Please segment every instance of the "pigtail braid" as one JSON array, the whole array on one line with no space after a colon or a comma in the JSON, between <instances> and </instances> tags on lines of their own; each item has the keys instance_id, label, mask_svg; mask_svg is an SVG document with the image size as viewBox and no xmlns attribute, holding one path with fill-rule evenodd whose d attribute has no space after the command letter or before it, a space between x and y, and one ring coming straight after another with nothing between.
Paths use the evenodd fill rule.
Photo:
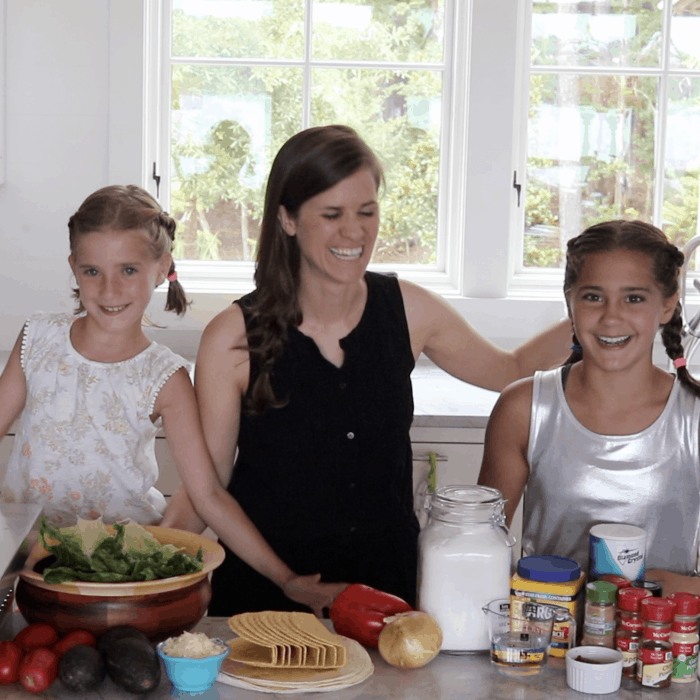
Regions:
<instances>
[{"instance_id":1,"label":"pigtail braid","mask_svg":"<svg viewBox=\"0 0 700 700\"><path fill-rule=\"evenodd\" d=\"M570 365L580 361L583 359L583 350L574 331L572 337L572 352L563 364L563 366Z\"/></svg>"},{"instance_id":2,"label":"pigtail braid","mask_svg":"<svg viewBox=\"0 0 700 700\"><path fill-rule=\"evenodd\" d=\"M684 356L684 349L681 340L681 333L683 325L681 305L679 301L672 317L662 328L661 337L668 356L671 360L675 360ZM690 373L687 366L684 366L676 368L676 373L680 382L696 396L700 398L700 383Z\"/></svg>"},{"instance_id":3,"label":"pigtail braid","mask_svg":"<svg viewBox=\"0 0 700 700\"><path fill-rule=\"evenodd\" d=\"M186 298L184 289L178 279L175 269L175 262L173 258L170 266L167 278L169 284L166 301L165 311L175 311L178 316L184 315L190 303ZM161 211L158 215L158 223L162 230L164 230L170 240L171 246L171 251L174 243L177 223L167 212Z\"/></svg>"}]
</instances>

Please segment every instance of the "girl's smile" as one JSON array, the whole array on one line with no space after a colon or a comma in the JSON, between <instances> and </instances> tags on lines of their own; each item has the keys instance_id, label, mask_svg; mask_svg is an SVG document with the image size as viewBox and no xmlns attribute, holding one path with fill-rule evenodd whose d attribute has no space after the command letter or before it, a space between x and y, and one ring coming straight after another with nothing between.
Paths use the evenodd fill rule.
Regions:
<instances>
[{"instance_id":1,"label":"girl's smile","mask_svg":"<svg viewBox=\"0 0 700 700\"><path fill-rule=\"evenodd\" d=\"M163 255L161 259L154 259L149 248L147 233L141 230L114 231L109 229L86 234L80 238L75 254L68 259L80 288L80 299L88 315L76 328L76 337L81 335L79 329L85 324L90 327L93 339L105 334L112 336L114 344L141 348L146 340L141 328L143 317L155 287L164 281L171 259L169 254Z\"/></svg>"},{"instance_id":2,"label":"girl's smile","mask_svg":"<svg viewBox=\"0 0 700 700\"><path fill-rule=\"evenodd\" d=\"M660 325L670 320L677 302L677 294L665 299L652 274L650 257L642 252L618 249L614 251L593 253L587 256L577 283L567 294L571 315L579 341L584 349L584 358L610 370L619 369L641 360L649 362L655 337Z\"/></svg>"}]
</instances>

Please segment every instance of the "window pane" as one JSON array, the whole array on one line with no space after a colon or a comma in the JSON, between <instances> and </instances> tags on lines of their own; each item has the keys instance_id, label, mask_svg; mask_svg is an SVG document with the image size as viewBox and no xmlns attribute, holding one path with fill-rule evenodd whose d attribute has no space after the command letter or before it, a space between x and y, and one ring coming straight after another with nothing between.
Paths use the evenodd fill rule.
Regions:
<instances>
[{"instance_id":1,"label":"window pane","mask_svg":"<svg viewBox=\"0 0 700 700\"><path fill-rule=\"evenodd\" d=\"M259 230L266 178L272 159L283 143L301 128L303 72L299 68L174 66L172 71L171 188L170 212L179 222L174 256L179 259L208 260L249 260L253 258Z\"/></svg>"},{"instance_id":2,"label":"window pane","mask_svg":"<svg viewBox=\"0 0 700 700\"><path fill-rule=\"evenodd\" d=\"M336 0L313 0L313 59L352 60L381 60L393 62L407 62L441 61L443 56L444 0L412 0L398 3L393 0L356 0L352 2L340 2Z\"/></svg>"},{"instance_id":3,"label":"window pane","mask_svg":"<svg viewBox=\"0 0 700 700\"><path fill-rule=\"evenodd\" d=\"M674 79L669 82L668 123L667 127L663 217L663 229L675 245L682 246L698 232L698 186L700 171L700 84L700 78L691 79L683 77Z\"/></svg>"},{"instance_id":4,"label":"window pane","mask_svg":"<svg viewBox=\"0 0 700 700\"><path fill-rule=\"evenodd\" d=\"M428 71L357 70L317 69L312 72L312 124L346 123L355 128L379 156L386 169L386 190L380 194L381 228L373 259L374 263L393 263L434 264L436 259L438 180L442 79L440 73Z\"/></svg>"},{"instance_id":5,"label":"window pane","mask_svg":"<svg viewBox=\"0 0 700 700\"><path fill-rule=\"evenodd\" d=\"M700 68L700 0L688 0L684 2L679 2L674 4L671 26L671 36L670 59L671 66L695 69Z\"/></svg>"},{"instance_id":6,"label":"window pane","mask_svg":"<svg viewBox=\"0 0 700 700\"><path fill-rule=\"evenodd\" d=\"M604 75L586 76L548 74L531 76L531 101L528 128L528 158L524 266L557 267L561 265L566 242L592 223L614 218L638 218L651 222L653 218L655 113L657 98L657 79L649 77Z\"/></svg>"},{"instance_id":7,"label":"window pane","mask_svg":"<svg viewBox=\"0 0 700 700\"><path fill-rule=\"evenodd\" d=\"M658 65L661 53L661 33L663 3L644 0L591 0L584 2L561 0L550 2L533 0L531 61L533 65L612 66L651 66Z\"/></svg>"},{"instance_id":8,"label":"window pane","mask_svg":"<svg viewBox=\"0 0 700 700\"><path fill-rule=\"evenodd\" d=\"M303 0L173 0L172 49L173 56L198 57L268 58L302 59L304 52L304 13Z\"/></svg>"}]
</instances>

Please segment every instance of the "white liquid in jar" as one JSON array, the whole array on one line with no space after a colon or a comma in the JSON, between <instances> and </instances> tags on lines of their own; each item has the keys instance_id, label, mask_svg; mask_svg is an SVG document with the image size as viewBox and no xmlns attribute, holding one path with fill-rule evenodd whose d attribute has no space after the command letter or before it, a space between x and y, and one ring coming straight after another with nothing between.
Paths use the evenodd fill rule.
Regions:
<instances>
[{"instance_id":1,"label":"white liquid in jar","mask_svg":"<svg viewBox=\"0 0 700 700\"><path fill-rule=\"evenodd\" d=\"M433 617L441 628L443 635L442 651L473 651L490 649L490 641L487 617L481 608L490 600L510 597L511 552L500 533L488 523L473 523L457 526L434 522L434 526L421 531L418 597L419 608Z\"/></svg>"}]
</instances>

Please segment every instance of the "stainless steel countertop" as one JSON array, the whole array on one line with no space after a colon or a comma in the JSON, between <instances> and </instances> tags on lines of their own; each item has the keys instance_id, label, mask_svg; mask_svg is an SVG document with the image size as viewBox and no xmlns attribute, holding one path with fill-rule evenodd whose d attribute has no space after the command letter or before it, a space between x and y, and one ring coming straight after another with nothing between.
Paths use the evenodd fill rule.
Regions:
<instances>
[{"instance_id":1,"label":"stainless steel countertop","mask_svg":"<svg viewBox=\"0 0 700 700\"><path fill-rule=\"evenodd\" d=\"M502 674L491 664L486 654L463 656L440 655L424 668L410 671L401 671L386 664L374 649L369 652L374 665L374 674L362 683L352 687L327 693L326 697L333 700L368 700L391 698L395 700L457 700L476 698L495 700L581 700L599 697L612 700L650 699L687 700L700 697L700 683L672 684L670 688L662 690L645 689L632 680L624 677L619 691L601 697L579 693L568 688L562 661L555 658L539 675L516 679ZM120 690L108 677L99 689L80 698L68 691L57 681L41 696L27 692L19 685L1 686L0 693L1 700L28 700L42 697L48 700L134 700L137 696ZM244 690L219 683L205 693L197 695L175 694L164 673L163 679L156 690L144 697L148 700L164 700L174 698L204 700L261 700L285 696ZM210 636L227 639L232 636L224 618L205 617L195 629ZM0 640L10 639L26 624L18 612L7 615L0 629ZM322 699L324 695L306 693L295 696Z\"/></svg>"}]
</instances>

